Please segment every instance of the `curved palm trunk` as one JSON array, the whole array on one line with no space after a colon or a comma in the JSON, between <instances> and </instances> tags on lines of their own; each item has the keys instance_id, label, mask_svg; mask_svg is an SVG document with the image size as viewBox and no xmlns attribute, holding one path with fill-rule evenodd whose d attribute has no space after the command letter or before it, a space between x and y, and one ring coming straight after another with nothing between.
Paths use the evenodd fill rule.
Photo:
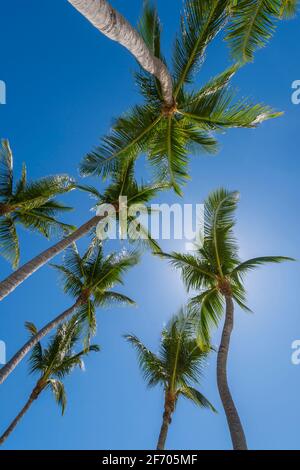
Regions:
<instances>
[{"instance_id":1,"label":"curved palm trunk","mask_svg":"<svg viewBox=\"0 0 300 470\"><path fill-rule=\"evenodd\" d=\"M40 393L40 389L39 389L38 385L37 385L30 396L27 402L20 412L0 438L0 445L2 445L7 439L14 430L20 421L29 409L33 403L38 397Z\"/></svg>"},{"instance_id":2,"label":"curved palm trunk","mask_svg":"<svg viewBox=\"0 0 300 470\"><path fill-rule=\"evenodd\" d=\"M18 365L37 343L38 343L51 331L55 328L66 319L75 313L77 309L84 302L80 297L75 304L70 308L65 311L53 320L44 327L24 345L4 367L0 371L0 384L4 384L3 383Z\"/></svg>"},{"instance_id":3,"label":"curved palm trunk","mask_svg":"<svg viewBox=\"0 0 300 470\"><path fill-rule=\"evenodd\" d=\"M130 24L127 20L114 9L111 6L106 0L68 0L72 5L104 35L120 44L130 51L131 53L145 70L155 76L160 82L164 99L166 104L171 107L174 103L173 96L173 88L172 79L168 70L164 63L151 52L140 35Z\"/></svg>"},{"instance_id":4,"label":"curved palm trunk","mask_svg":"<svg viewBox=\"0 0 300 470\"><path fill-rule=\"evenodd\" d=\"M68 236L27 263L17 270L3 281L0 284L0 301L2 300L12 292L24 281L45 264L78 240L89 233L104 217L95 216L81 227Z\"/></svg>"},{"instance_id":5,"label":"curved palm trunk","mask_svg":"<svg viewBox=\"0 0 300 470\"><path fill-rule=\"evenodd\" d=\"M169 427L172 421L172 415L174 411L175 407L174 400L169 398L168 394L166 395L165 404L163 418L163 420L159 437L157 446L157 450L164 450L168 433Z\"/></svg>"},{"instance_id":6,"label":"curved palm trunk","mask_svg":"<svg viewBox=\"0 0 300 470\"><path fill-rule=\"evenodd\" d=\"M218 352L217 365L217 380L219 392L227 418L234 450L247 450L247 445L245 436L241 422L229 389L227 377L227 364L230 342L231 334L233 330L234 320L234 306L232 297L227 295L226 298L226 316L222 336L220 347Z\"/></svg>"}]
</instances>

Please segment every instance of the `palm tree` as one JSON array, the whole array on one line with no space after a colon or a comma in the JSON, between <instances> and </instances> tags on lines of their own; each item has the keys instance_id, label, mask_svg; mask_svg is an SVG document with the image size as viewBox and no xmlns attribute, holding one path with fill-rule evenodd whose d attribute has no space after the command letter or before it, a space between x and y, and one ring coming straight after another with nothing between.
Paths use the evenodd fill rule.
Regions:
<instances>
[{"instance_id":1,"label":"palm tree","mask_svg":"<svg viewBox=\"0 0 300 470\"><path fill-rule=\"evenodd\" d=\"M56 216L61 213L72 209L61 204L55 200L55 196L71 191L75 186L73 181L69 176L63 175L46 177L34 182L27 182L27 173L25 163L23 166L21 179L14 184L13 165L13 155L8 140L2 140L0 148L0 255L3 256L11 262L14 268L18 267L20 256L20 250L16 226L17 223L28 229L38 232L48 239L55 232L59 231L68 232L75 228L57 220Z\"/></svg>"},{"instance_id":2,"label":"palm tree","mask_svg":"<svg viewBox=\"0 0 300 470\"><path fill-rule=\"evenodd\" d=\"M115 121L111 134L103 138L103 144L87 155L81 165L82 176L99 175L108 176L114 169L120 159L136 158L145 153L149 162L160 177L168 180L178 194L181 194L181 187L189 177L188 165L190 152L203 151L214 154L218 149L218 142L211 133L225 131L229 128L254 128L267 119L274 118L280 115L264 104L255 104L245 98L237 100L236 93L229 86L230 82L240 65L235 64L225 71L213 78L200 89L191 88L195 78L196 71L205 59L207 47L227 23L228 17L228 0L185 0L184 16L181 19L181 30L176 39L172 61L173 105L166 104L159 81L149 73L142 70L135 75L137 85L144 100L144 104L133 107L128 113ZM156 10L146 2L144 13L139 28L142 38L154 55L164 61L161 49L161 27Z\"/></svg>"},{"instance_id":3,"label":"palm tree","mask_svg":"<svg viewBox=\"0 0 300 470\"><path fill-rule=\"evenodd\" d=\"M53 265L62 275L62 280L65 292L75 298L74 304L68 309L51 321L39 331L37 331L29 340L0 371L0 384L2 384L30 351L32 348L61 323L76 313L83 323L87 328L87 337L89 338L95 332L96 324L96 308L115 303L135 304L132 300L124 295L111 290L115 285L122 284L123 275L132 267L138 263L139 257L136 252L129 253L111 254L105 258L101 243L94 241L82 258L77 249L75 244L68 249L65 256L63 265Z\"/></svg>"},{"instance_id":4,"label":"palm tree","mask_svg":"<svg viewBox=\"0 0 300 470\"><path fill-rule=\"evenodd\" d=\"M201 348L194 333L193 322L193 316L182 310L177 315L172 318L168 325L163 331L161 337L159 355L152 353L136 336L128 335L124 338L135 347L138 354L139 365L144 377L147 382L149 387L159 385L163 387L165 399L164 404L164 408L163 421L157 445L157 450L164 450L169 427L179 398L183 397L190 400L198 406L216 411L211 404L193 385L198 384L203 372L207 357L210 351L209 347Z\"/></svg>"},{"instance_id":5,"label":"palm tree","mask_svg":"<svg viewBox=\"0 0 300 470\"><path fill-rule=\"evenodd\" d=\"M64 323L58 328L57 332L50 341L47 348L43 348L41 344L37 343L32 352L30 360L30 365L31 373L35 373L39 374L39 378L27 402L20 412L0 438L0 445L2 445L14 430L20 421L31 406L40 396L45 391L49 389L53 392L56 401L62 410L62 414L64 414L66 405L66 394L63 382L63 379L67 376L77 367L83 368L83 363L82 358L92 351L98 352L100 348L96 345L92 345L82 351L75 353L74 350L80 338L81 330L81 325L75 315L68 323ZM26 325L33 338L37 333L37 328L31 322Z\"/></svg>"},{"instance_id":6,"label":"palm tree","mask_svg":"<svg viewBox=\"0 0 300 470\"><path fill-rule=\"evenodd\" d=\"M218 325L225 309L225 322L218 354L217 367L217 374L218 388L227 418L233 444L234 450L247 450L246 440L242 425L228 386L227 371L227 362L231 336L234 320L234 302L244 310L249 311L245 301L246 293L243 281L245 275L250 271L267 263L279 263L293 259L279 256L267 256L256 258L241 262L238 255L238 246L233 233L235 222L234 216L237 208L238 198L238 193L221 189L212 193L208 198L205 205L205 227L203 244L197 248L194 254L183 254L175 253L161 255L171 261L172 265L181 271L183 280L188 290L195 290L199 292L191 301L190 306L198 317L198 328L201 341L209 341L211 328Z\"/></svg>"},{"instance_id":7,"label":"palm tree","mask_svg":"<svg viewBox=\"0 0 300 470\"><path fill-rule=\"evenodd\" d=\"M140 204L146 205L157 195L159 191L169 188L169 184L158 182L147 184L138 184L134 176L134 166L133 162L129 162L128 164L117 168L112 177L112 184L101 194L96 188L85 186L78 186L79 188L89 192L97 199L96 206L99 207L108 205L116 208L115 215L118 222L119 212L119 198L123 196L127 196L127 207L125 210L136 207ZM84 224L78 229L63 239L53 246L43 252L13 273L0 283L0 301L2 300L12 292L24 281L40 268L75 242L87 235L98 226L100 222L104 223L109 222L109 214L97 215ZM151 246L153 250L159 251L159 247L156 242L149 237L141 225L140 229L144 236L140 240ZM132 218L128 217L129 226L128 231L132 228Z\"/></svg>"}]
</instances>

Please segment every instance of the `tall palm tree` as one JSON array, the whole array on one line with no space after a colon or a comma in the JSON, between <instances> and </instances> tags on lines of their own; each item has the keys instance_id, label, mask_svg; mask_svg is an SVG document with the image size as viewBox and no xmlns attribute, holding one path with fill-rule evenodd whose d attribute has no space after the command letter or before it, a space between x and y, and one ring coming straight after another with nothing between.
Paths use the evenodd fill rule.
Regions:
<instances>
[{"instance_id":1,"label":"tall palm tree","mask_svg":"<svg viewBox=\"0 0 300 470\"><path fill-rule=\"evenodd\" d=\"M51 234L58 231L69 232L75 228L57 220L56 216L65 211L71 210L71 208L65 206L56 201L55 196L68 192L75 188L74 182L69 176L61 175L46 177L34 182L27 182L27 173L25 163L23 166L21 179L14 184L13 165L13 155L8 140L2 140L0 147L0 255L3 256L11 262L14 268L18 267L20 256L20 250L17 232L16 225L19 224L26 228L40 233L47 238L50 238Z\"/></svg>"},{"instance_id":2,"label":"tall palm tree","mask_svg":"<svg viewBox=\"0 0 300 470\"><path fill-rule=\"evenodd\" d=\"M249 311L245 301L246 293L243 281L245 275L250 271L267 263L279 263L293 259L279 256L267 256L256 258L241 262L238 255L238 246L233 231L238 200L238 193L221 189L212 193L208 198L205 205L205 227L203 244L192 254L184 254L176 253L161 255L170 260L172 265L181 271L183 280L188 290L195 290L199 292L191 301L191 308L198 317L198 327L200 338L204 342L209 341L211 326L217 326L225 308L225 321L220 345L218 353L217 368L217 378L219 392L227 418L233 444L234 450L247 450L247 445L245 435L241 422L229 389L227 375L227 362L234 321L234 302L244 310Z\"/></svg>"},{"instance_id":3,"label":"tall palm tree","mask_svg":"<svg viewBox=\"0 0 300 470\"><path fill-rule=\"evenodd\" d=\"M39 378L27 402L20 412L0 438L0 445L2 445L15 429L17 425L31 406L40 396L45 391L49 389L53 392L56 401L62 410L62 414L64 414L66 405L66 394L63 382L64 378L69 375L77 367L83 368L83 362L82 358L92 351L98 352L100 348L96 345L92 345L76 354L74 350L80 338L81 330L81 325L75 315L68 323L62 324L48 344L47 348L43 348L41 344L37 343L32 352L30 360L30 365L31 373L39 374ZM37 328L32 323L28 323L27 328L33 338L37 333Z\"/></svg>"},{"instance_id":4,"label":"tall palm tree","mask_svg":"<svg viewBox=\"0 0 300 470\"><path fill-rule=\"evenodd\" d=\"M121 167L119 165L113 174L111 185L101 194L96 188L84 186L77 186L92 194L96 199L96 207L108 205L115 207L116 211L115 215L118 222L119 214L119 198L123 196L127 196L127 210L140 204L146 205L157 195L159 191L169 188L169 184L158 182L147 184L137 182L134 176L134 165L132 161ZM63 239L53 246L43 252L24 265L0 283L0 301L2 300L12 292L24 281L40 268L48 263L49 261L62 252L75 242L88 234L97 227L100 222L104 223L109 221L109 214L100 215L96 215L78 229ZM153 250L159 251L159 247L156 242L149 237L141 225L141 231L145 237L140 239L151 246ZM128 229L132 228L131 219L132 218L128 217L129 224Z\"/></svg>"},{"instance_id":5,"label":"tall palm tree","mask_svg":"<svg viewBox=\"0 0 300 470\"><path fill-rule=\"evenodd\" d=\"M183 397L190 400L198 406L216 411L211 404L193 385L198 384L203 372L210 349L209 347L201 348L194 333L193 322L193 316L182 310L177 315L172 318L168 325L163 331L161 335L160 349L158 355L152 352L135 336L129 335L125 336L126 340L133 345L138 354L139 365L144 377L147 382L149 387L159 385L163 387L165 398L163 420L157 446L157 450L164 450L166 442L169 427L179 398Z\"/></svg>"},{"instance_id":6,"label":"tall palm tree","mask_svg":"<svg viewBox=\"0 0 300 470\"><path fill-rule=\"evenodd\" d=\"M114 169L120 159L136 158L145 153L149 162L159 176L168 180L178 194L181 194L181 187L189 177L188 165L190 153L202 151L214 154L218 149L218 142L212 134L232 128L254 128L266 120L281 115L265 105L252 103L248 98L237 99L237 94L229 87L230 81L239 68L236 64L212 79L198 90L194 84L196 72L205 60L207 47L228 22L228 0L185 0L184 14L181 19L181 29L176 38L172 60L173 102L171 106L165 103L160 84L157 79L145 71L141 71L135 75L138 87L144 100L144 104L136 106L123 116L116 120L111 133L103 139L103 144L87 155L81 165L82 176L95 175L108 176ZM156 10L146 3L144 14L139 27L141 36L154 55L164 61L161 49L161 27Z\"/></svg>"},{"instance_id":7,"label":"tall palm tree","mask_svg":"<svg viewBox=\"0 0 300 470\"><path fill-rule=\"evenodd\" d=\"M57 270L62 274L62 280L65 292L75 298L75 301L71 307L59 315L40 330L35 332L29 340L0 371L0 384L2 384L30 351L39 342L55 328L61 323L76 313L83 323L87 328L87 335L88 339L94 332L96 327L96 308L115 303L135 304L132 300L124 295L112 290L115 285L122 284L123 276L129 269L137 264L139 260L139 255L135 252L129 253L111 254L105 258L101 243L95 241L89 248L87 252L81 257L77 249L75 244L68 249L65 256L63 265L54 265Z\"/></svg>"}]
</instances>

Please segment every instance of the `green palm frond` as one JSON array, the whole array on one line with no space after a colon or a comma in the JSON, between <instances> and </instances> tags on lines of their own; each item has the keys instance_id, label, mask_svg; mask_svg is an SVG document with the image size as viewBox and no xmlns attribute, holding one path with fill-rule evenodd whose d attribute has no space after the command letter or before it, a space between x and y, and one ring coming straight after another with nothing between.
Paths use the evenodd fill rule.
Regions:
<instances>
[{"instance_id":1,"label":"green palm frond","mask_svg":"<svg viewBox=\"0 0 300 470\"><path fill-rule=\"evenodd\" d=\"M37 343L34 347L31 352L30 363L30 372L32 373L37 372L42 370L43 358L43 350L41 344L42 343ZM34 337L38 332L37 328L34 324L30 322L26 322L25 327L29 333L30 337Z\"/></svg>"},{"instance_id":2,"label":"green palm frond","mask_svg":"<svg viewBox=\"0 0 300 470\"><path fill-rule=\"evenodd\" d=\"M179 124L181 123L171 117L167 118L162 120L156 133L149 146L149 157L150 163L154 166L156 173L159 173L164 180L168 178L172 187L173 187L177 194L181 195L181 186L189 178L187 169L188 161L187 146L189 135L185 128Z\"/></svg>"},{"instance_id":3,"label":"green palm frond","mask_svg":"<svg viewBox=\"0 0 300 470\"><path fill-rule=\"evenodd\" d=\"M97 290L94 294L95 301L96 305L98 305L102 307L111 306L115 304L117 304L127 306L129 305L132 306L136 305L135 301L123 294L116 292L112 291L103 293L101 290Z\"/></svg>"},{"instance_id":4,"label":"green palm frond","mask_svg":"<svg viewBox=\"0 0 300 470\"><path fill-rule=\"evenodd\" d=\"M231 192L224 189L220 189L210 194L205 203L205 222L204 226L205 236L205 242L204 247L209 250L213 254L218 274L222 277L226 272L225 270L235 263L237 256L238 247L232 231L235 224L235 214L239 198L239 194L236 192Z\"/></svg>"},{"instance_id":5,"label":"green palm frond","mask_svg":"<svg viewBox=\"0 0 300 470\"><path fill-rule=\"evenodd\" d=\"M227 88L235 74L240 68L240 64L234 64L218 75L214 77L210 80L198 91L193 91L184 95L184 99L182 103L184 106L191 105L196 102L207 96L215 95L223 90ZM179 109L181 104L179 101Z\"/></svg>"},{"instance_id":6,"label":"green palm frond","mask_svg":"<svg viewBox=\"0 0 300 470\"><path fill-rule=\"evenodd\" d=\"M41 233L45 238L49 239L54 236L59 236L63 234L68 234L76 228L72 225L63 223L59 221L47 213L53 213L53 209L45 207L46 208L40 207L41 208L26 211L18 212L17 222L23 225L27 229ZM63 211L68 209L64 208Z\"/></svg>"},{"instance_id":7,"label":"green palm frond","mask_svg":"<svg viewBox=\"0 0 300 470\"><path fill-rule=\"evenodd\" d=\"M197 337L200 345L209 344L212 329L218 326L224 310L224 303L222 297L215 286L192 298L189 303L189 307L194 314Z\"/></svg>"},{"instance_id":8,"label":"green palm frond","mask_svg":"<svg viewBox=\"0 0 300 470\"><path fill-rule=\"evenodd\" d=\"M161 249L159 243L155 239L151 237L151 234L148 227L144 226L140 221L133 217L128 217L128 226L127 231L128 239L129 243L134 244L142 250L147 249L151 249L152 253L157 254L161 253Z\"/></svg>"},{"instance_id":9,"label":"green palm frond","mask_svg":"<svg viewBox=\"0 0 300 470\"><path fill-rule=\"evenodd\" d=\"M18 237L14 221L12 217L7 216L7 217L0 218L0 255L9 261L12 265L15 270L18 267L20 259L20 250Z\"/></svg>"},{"instance_id":10,"label":"green palm frond","mask_svg":"<svg viewBox=\"0 0 300 470\"><path fill-rule=\"evenodd\" d=\"M83 176L88 176L92 175L97 176L102 175L106 177L117 170L120 160L124 160L129 161L136 158L146 150L148 141L156 126L159 122L161 118L160 113L154 108L149 105L143 106L135 106L126 116L119 118L115 123L111 135L104 137L102 145L86 156L80 166L80 171Z\"/></svg>"},{"instance_id":11,"label":"green palm frond","mask_svg":"<svg viewBox=\"0 0 300 470\"><path fill-rule=\"evenodd\" d=\"M195 289L201 289L206 287L210 287L211 283L215 281L215 273L211 271L211 265L191 254L174 253L169 254L163 253L158 255L169 260L172 266L176 269L180 269L182 274L182 278L188 290Z\"/></svg>"},{"instance_id":12,"label":"green palm frond","mask_svg":"<svg viewBox=\"0 0 300 470\"><path fill-rule=\"evenodd\" d=\"M174 50L173 61L175 81L175 88L174 95L176 99L183 85L192 81L195 71L204 59L205 52L208 45L221 29L225 22L226 18L226 10L227 0L185 0L185 13L182 19L181 32L176 41Z\"/></svg>"},{"instance_id":13,"label":"green palm frond","mask_svg":"<svg viewBox=\"0 0 300 470\"><path fill-rule=\"evenodd\" d=\"M280 4L280 0L239 0L231 10L231 22L229 28L229 33L226 38L230 45L233 57L237 60L243 62L253 61L255 51L265 46L273 35L276 28L276 17L278 15Z\"/></svg>"},{"instance_id":14,"label":"green palm frond","mask_svg":"<svg viewBox=\"0 0 300 470\"><path fill-rule=\"evenodd\" d=\"M281 0L280 3L279 17L282 18L286 19L293 18L297 14L299 7L299 1L297 0Z\"/></svg>"},{"instance_id":15,"label":"green palm frond","mask_svg":"<svg viewBox=\"0 0 300 470\"><path fill-rule=\"evenodd\" d=\"M206 408L210 410L215 413L217 412L213 405L209 402L205 396L196 389L192 387L186 386L186 387L181 388L179 394L192 401L193 403L202 408Z\"/></svg>"},{"instance_id":16,"label":"green palm frond","mask_svg":"<svg viewBox=\"0 0 300 470\"><path fill-rule=\"evenodd\" d=\"M233 269L233 270L231 274L233 275L237 274L241 276L248 273L248 272L257 268L265 264L274 263L276 264L281 263L287 261L295 261L295 259L289 257L277 256L267 256L263 257L259 257L251 259L241 263Z\"/></svg>"},{"instance_id":17,"label":"green palm frond","mask_svg":"<svg viewBox=\"0 0 300 470\"><path fill-rule=\"evenodd\" d=\"M0 199L4 201L11 197L13 190L13 157L9 142L9 141L5 139L1 141L0 152Z\"/></svg>"},{"instance_id":18,"label":"green palm frond","mask_svg":"<svg viewBox=\"0 0 300 470\"><path fill-rule=\"evenodd\" d=\"M247 98L236 102L236 93L231 90L225 88L215 93L203 93L188 99L188 104L180 112L192 122L198 125L200 129L214 131L229 128L254 128L266 120L278 117L282 114L276 112L268 106L261 104L252 104Z\"/></svg>"},{"instance_id":19,"label":"green palm frond","mask_svg":"<svg viewBox=\"0 0 300 470\"><path fill-rule=\"evenodd\" d=\"M149 387L154 386L162 382L165 383L167 379L163 365L158 357L143 345L143 344L136 336L132 335L125 335L124 337L126 341L130 343L135 349L137 351L138 357L139 366L143 374L143 378L147 383Z\"/></svg>"},{"instance_id":20,"label":"green palm frond","mask_svg":"<svg viewBox=\"0 0 300 470\"><path fill-rule=\"evenodd\" d=\"M142 15L138 25L138 30L147 46L152 53L153 53L155 57L161 58L161 26L157 10L152 4L151 0L144 0L143 9Z\"/></svg>"},{"instance_id":21,"label":"green palm frond","mask_svg":"<svg viewBox=\"0 0 300 470\"><path fill-rule=\"evenodd\" d=\"M15 193L12 202L15 205L20 209L29 210L38 208L54 197L60 194L64 194L75 188L75 183L68 175L60 175L45 177L37 181L24 184L24 168L21 180L21 183L17 185Z\"/></svg>"},{"instance_id":22,"label":"green palm frond","mask_svg":"<svg viewBox=\"0 0 300 470\"><path fill-rule=\"evenodd\" d=\"M61 408L62 412L62 415L64 415L66 407L67 402L66 391L65 393L65 388L62 382L56 379L49 379L48 384L50 387L54 395L55 399L57 403Z\"/></svg>"}]
</instances>

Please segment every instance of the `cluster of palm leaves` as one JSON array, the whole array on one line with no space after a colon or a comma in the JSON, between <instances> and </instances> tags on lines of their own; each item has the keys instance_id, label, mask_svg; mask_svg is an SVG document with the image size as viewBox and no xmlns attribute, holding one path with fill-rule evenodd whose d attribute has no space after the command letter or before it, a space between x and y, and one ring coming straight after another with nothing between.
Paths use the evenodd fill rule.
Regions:
<instances>
[{"instance_id":1,"label":"cluster of palm leaves","mask_svg":"<svg viewBox=\"0 0 300 470\"><path fill-rule=\"evenodd\" d=\"M122 284L124 275L139 262L141 250L146 247L179 270L188 292L194 292L187 306L174 316L162 332L159 353L153 353L134 335L125 335L126 339L137 351L139 365L148 386L162 386L165 399L162 425L157 447L164 450L170 423L179 399L183 397L201 407L216 411L198 388L209 355L216 351L211 344L212 331L225 318L217 363L217 383L232 439L234 449L247 449L245 433L228 385L227 362L233 325L235 304L248 312L244 279L248 272L266 263L279 263L292 258L273 256L241 261L234 233L235 215L239 198L238 193L220 189L210 194L205 203L205 228L202 244L191 254L163 253L157 241L152 239L147 230L135 217L135 211L151 212L150 202L162 191L172 188L181 196L183 185L190 176L188 166L191 153L203 152L214 153L219 149L216 134L231 128L255 128L264 121L281 115L267 105L254 103L246 98L240 98L229 84L244 63L253 60L254 53L270 40L280 19L293 17L297 8L297 0L185 0L180 30L175 41L172 58L172 68L168 67L161 48L161 26L157 12L150 2L145 3L137 34L150 56L162 64L172 80L172 103L166 102L164 90L157 76L141 68L134 76L144 102L115 120L111 133L102 139L101 145L83 159L80 165L81 176L100 176L108 182L103 191L90 185L79 184L67 175L50 176L33 182L28 181L25 164L20 179L14 183L12 152L8 141L3 139L0 154L0 255L8 259L16 270L0 283L0 301L6 297L35 272L63 252L63 263L51 265L61 274L64 291L73 298L72 305L40 329L30 323L25 324L31 335L28 340L0 371L0 385L4 382L26 356L30 354L30 371L40 376L25 406L0 438L0 445L7 439L21 419L41 393L50 389L64 412L67 399L62 379L82 364L82 358L100 347L90 344L97 327L97 310L111 304L135 304L132 299L114 290L115 286ZM196 73L204 62L208 46L220 33L230 46L233 64L198 89L195 84ZM79 228L60 221L58 216L71 209L57 201L57 196L66 194L72 190L85 191L94 197L96 215ZM48 237L62 235L58 242L19 268L20 252L17 224ZM108 241L97 239L98 230L105 231L109 227L111 214L104 209L108 206L114 207L114 218L124 239L128 239L134 246L111 254ZM144 155L154 170L154 180L150 183L138 182L135 175L136 158ZM126 196L129 215L125 227L120 215L120 200ZM91 241L82 256L75 243L88 234ZM90 1L70 0L79 10L81 2L86 7ZM48 334L53 334L46 347L41 343ZM132 236L136 230L144 236L139 238Z\"/></svg>"}]
</instances>

